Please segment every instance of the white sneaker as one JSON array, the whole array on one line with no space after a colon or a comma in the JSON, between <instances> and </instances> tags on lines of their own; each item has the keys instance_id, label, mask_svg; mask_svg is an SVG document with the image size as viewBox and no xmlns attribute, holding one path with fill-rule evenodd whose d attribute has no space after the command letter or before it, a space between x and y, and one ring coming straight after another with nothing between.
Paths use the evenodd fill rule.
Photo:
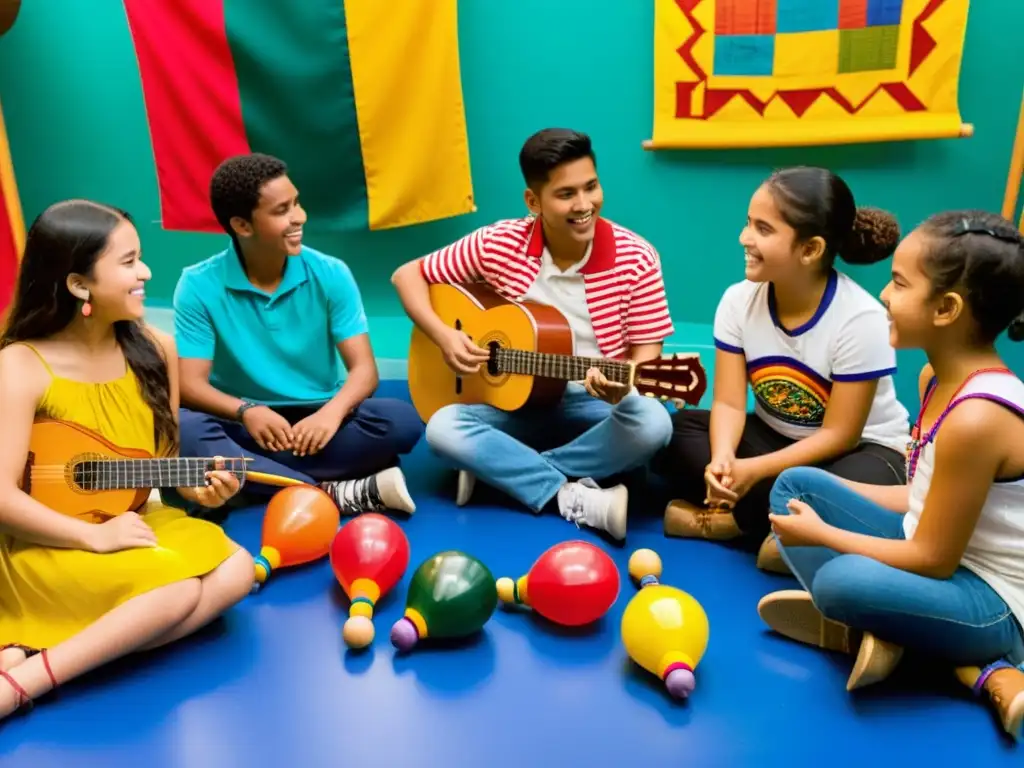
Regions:
<instances>
[{"instance_id":1,"label":"white sneaker","mask_svg":"<svg viewBox=\"0 0 1024 768\"><path fill-rule=\"evenodd\" d=\"M458 481L456 497L456 504L463 507L470 499L475 488L476 480L476 476L470 472L461 469L458 473Z\"/></svg>"},{"instance_id":2,"label":"white sneaker","mask_svg":"<svg viewBox=\"0 0 1024 768\"><path fill-rule=\"evenodd\" d=\"M404 475L399 467L392 467L368 477L352 480L323 482L319 486L330 495L344 515L356 515L366 512L382 512L386 510L396 510L411 514L415 512L415 505L408 491Z\"/></svg>"},{"instance_id":3,"label":"white sneaker","mask_svg":"<svg viewBox=\"0 0 1024 768\"><path fill-rule=\"evenodd\" d=\"M596 529L604 530L617 540L622 541L626 537L628 492L627 488L621 484L609 489L602 489L591 478L584 478L579 481L567 483L559 490L557 498L560 514L566 519L579 525L583 524Z\"/></svg>"}]
</instances>

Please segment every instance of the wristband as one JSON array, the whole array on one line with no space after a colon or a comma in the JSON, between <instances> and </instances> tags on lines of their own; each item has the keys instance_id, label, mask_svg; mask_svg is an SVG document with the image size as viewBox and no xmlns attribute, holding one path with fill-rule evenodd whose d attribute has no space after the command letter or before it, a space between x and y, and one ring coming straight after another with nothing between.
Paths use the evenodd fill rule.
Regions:
<instances>
[{"instance_id":1,"label":"wristband","mask_svg":"<svg viewBox=\"0 0 1024 768\"><path fill-rule=\"evenodd\" d=\"M237 421L241 422L244 414L248 409L252 408L257 406L257 404L250 401L243 401L237 410L235 416Z\"/></svg>"}]
</instances>

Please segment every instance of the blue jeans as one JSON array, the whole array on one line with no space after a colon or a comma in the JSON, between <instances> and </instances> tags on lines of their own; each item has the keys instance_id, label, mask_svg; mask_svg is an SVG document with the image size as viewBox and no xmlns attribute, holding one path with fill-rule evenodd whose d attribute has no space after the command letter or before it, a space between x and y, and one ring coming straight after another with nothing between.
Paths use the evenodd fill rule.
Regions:
<instances>
[{"instance_id":1,"label":"blue jeans","mask_svg":"<svg viewBox=\"0 0 1024 768\"><path fill-rule=\"evenodd\" d=\"M872 632L881 639L964 666L984 666L1002 659L1017 666L1024 662L1024 634L1007 605L983 579L962 566L948 579L933 579L901 570L861 555L843 554L821 546L785 546L778 544L781 555L823 616L856 629ZM888 510L853 491L834 476L820 469L800 467L783 471L773 488L769 502L775 514L789 514L786 505L793 498L811 505L825 523L844 530L887 539L903 539L902 515Z\"/></svg>"},{"instance_id":2,"label":"blue jeans","mask_svg":"<svg viewBox=\"0 0 1024 768\"><path fill-rule=\"evenodd\" d=\"M589 395L581 383L569 382L558 406L506 412L488 405L449 405L437 411L426 426L426 440L432 449L460 470L467 470L486 483L506 493L535 512L539 512L569 479L588 478L599 480L642 466L671 439L672 425L668 410L656 400L632 392L614 406ZM560 442L545 451L537 450L544 442Z\"/></svg>"}]
</instances>

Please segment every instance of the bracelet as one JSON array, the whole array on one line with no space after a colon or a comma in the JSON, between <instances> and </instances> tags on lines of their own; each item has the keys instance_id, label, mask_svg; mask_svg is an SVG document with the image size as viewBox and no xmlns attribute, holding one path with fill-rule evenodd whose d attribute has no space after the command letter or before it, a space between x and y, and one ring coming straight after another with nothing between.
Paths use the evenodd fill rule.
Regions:
<instances>
[{"instance_id":1,"label":"bracelet","mask_svg":"<svg viewBox=\"0 0 1024 768\"><path fill-rule=\"evenodd\" d=\"M252 408L257 406L257 404L250 401L244 400L237 410L235 416L237 421L241 422L244 414L248 409Z\"/></svg>"}]
</instances>

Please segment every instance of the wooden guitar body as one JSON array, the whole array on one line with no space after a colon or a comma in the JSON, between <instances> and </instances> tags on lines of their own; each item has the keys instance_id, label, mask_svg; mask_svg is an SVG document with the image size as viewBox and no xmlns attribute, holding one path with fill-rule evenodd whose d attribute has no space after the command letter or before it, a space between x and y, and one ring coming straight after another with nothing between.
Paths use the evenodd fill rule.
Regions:
<instances>
[{"instance_id":1,"label":"wooden guitar body","mask_svg":"<svg viewBox=\"0 0 1024 768\"><path fill-rule=\"evenodd\" d=\"M490 359L475 374L459 375L449 368L440 349L416 326L410 344L408 377L411 400L425 423L441 408L450 404L486 404L504 411L514 411L526 406L555 405L561 398L569 381L582 381L590 368L598 368L609 380L635 389L645 396L697 405L708 384L697 354L671 354L639 363L574 355L573 333L567 320L558 309L530 301L516 302L503 298L486 284L449 285L436 283L429 288L432 307L447 327L463 331L476 345L489 351Z\"/></svg>"},{"instance_id":2,"label":"wooden guitar body","mask_svg":"<svg viewBox=\"0 0 1024 768\"><path fill-rule=\"evenodd\" d=\"M451 285L435 284L430 287L432 306L447 327L461 329L479 346L486 349L504 348L571 356L573 350L573 336L568 322L557 309L529 301L518 303L504 299L484 284ZM410 348L408 378L411 397L415 408L425 423L438 410L448 404L488 404L502 410L513 411L528 405L554 404L563 396L567 381L499 371L492 365L482 367L476 375L459 376L449 368L440 350L418 327L414 327Z\"/></svg>"},{"instance_id":3,"label":"wooden guitar body","mask_svg":"<svg viewBox=\"0 0 1024 768\"><path fill-rule=\"evenodd\" d=\"M28 459L21 487L31 497L53 510L92 522L104 520L127 511L137 511L148 499L151 488L115 488L95 490L89 489L93 465L84 463L97 460L147 459L152 457L147 452L116 446L90 430L70 422L48 419L38 419L34 424L30 440Z\"/></svg>"}]
</instances>

